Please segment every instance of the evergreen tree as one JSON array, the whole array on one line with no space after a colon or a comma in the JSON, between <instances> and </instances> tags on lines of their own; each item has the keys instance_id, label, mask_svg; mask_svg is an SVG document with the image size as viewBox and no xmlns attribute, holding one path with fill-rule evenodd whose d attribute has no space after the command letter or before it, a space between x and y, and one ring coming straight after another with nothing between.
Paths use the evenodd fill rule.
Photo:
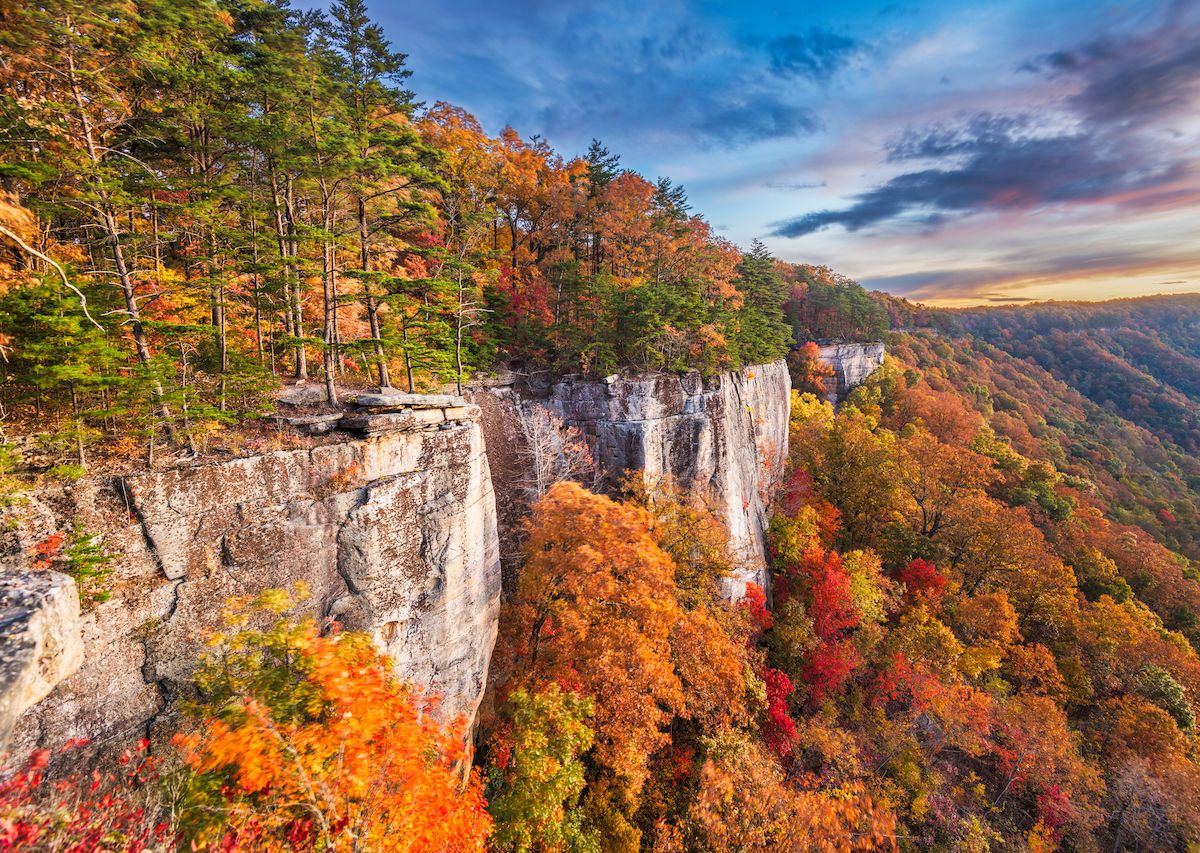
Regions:
<instances>
[{"instance_id":1,"label":"evergreen tree","mask_svg":"<svg viewBox=\"0 0 1200 853\"><path fill-rule=\"evenodd\" d=\"M751 364L762 363L779 358L786 354L792 331L783 320L782 309L788 295L788 288L775 266L775 261L766 246L756 239L748 253L744 254L738 268L739 277L737 285L743 296L743 304L738 314L738 341L742 362Z\"/></svg>"}]
</instances>

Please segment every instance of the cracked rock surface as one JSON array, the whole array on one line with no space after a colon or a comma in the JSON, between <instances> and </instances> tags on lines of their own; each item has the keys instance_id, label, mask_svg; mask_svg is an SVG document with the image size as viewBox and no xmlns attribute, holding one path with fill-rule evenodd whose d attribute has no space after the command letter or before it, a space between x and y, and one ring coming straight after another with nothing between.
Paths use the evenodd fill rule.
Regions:
<instances>
[{"instance_id":1,"label":"cracked rock surface","mask_svg":"<svg viewBox=\"0 0 1200 853\"><path fill-rule=\"evenodd\" d=\"M311 593L300 612L318 619L335 617L350 629L366 631L394 660L398 677L440 693L444 715L474 717L482 698L499 610L500 573L494 499L482 434L474 419L459 417L433 426L406 423L404 429L317 446L84 483L52 502L60 525L75 520L102 536L105 551L114 557L110 598L77 617L81 663L73 673L62 667L16 721L11 748L18 751L81 737L118 750L144 734L166 733L178 698L187 693L205 632L221 627L221 606L228 598L305 582ZM27 561L28 554L0 551L0 571Z\"/></svg>"}]
</instances>

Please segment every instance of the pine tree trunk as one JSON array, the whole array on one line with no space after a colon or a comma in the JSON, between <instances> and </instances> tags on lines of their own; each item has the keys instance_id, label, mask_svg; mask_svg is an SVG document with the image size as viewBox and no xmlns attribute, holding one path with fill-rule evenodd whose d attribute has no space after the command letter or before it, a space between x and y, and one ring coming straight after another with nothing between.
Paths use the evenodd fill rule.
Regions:
<instances>
[{"instance_id":1,"label":"pine tree trunk","mask_svg":"<svg viewBox=\"0 0 1200 853\"><path fill-rule=\"evenodd\" d=\"M370 334L372 339L378 380L382 388L390 387L390 377L385 352L381 338L381 330L377 305L368 274L370 270L369 239L366 205L361 196L358 200L358 210L360 253L360 268L364 274L363 283Z\"/></svg>"}]
</instances>

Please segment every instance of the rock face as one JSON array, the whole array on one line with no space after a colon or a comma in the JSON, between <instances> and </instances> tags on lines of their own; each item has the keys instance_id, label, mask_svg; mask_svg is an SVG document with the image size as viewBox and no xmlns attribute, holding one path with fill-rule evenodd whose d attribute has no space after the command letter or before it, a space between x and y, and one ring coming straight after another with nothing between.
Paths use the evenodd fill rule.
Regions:
<instances>
[{"instance_id":1,"label":"rock face","mask_svg":"<svg viewBox=\"0 0 1200 853\"><path fill-rule=\"evenodd\" d=\"M83 660L83 649L80 632L80 608L74 581L64 574L45 572L16 572L0 575L0 751L18 716L47 696L58 683L78 670Z\"/></svg>"},{"instance_id":2,"label":"rock face","mask_svg":"<svg viewBox=\"0 0 1200 853\"><path fill-rule=\"evenodd\" d=\"M408 419L394 430L367 430L369 437L185 468L148 472L112 481L79 483L62 503L60 522L77 519L91 532L102 532L107 553L119 555L111 576L112 596L77 620L84 651L82 666L71 675L62 666L44 682L66 678L17 720L13 746L18 749L83 737L120 747L147 730L187 689L203 633L220 625L221 604L228 598L305 582L312 594L301 610L315 617L334 616L349 628L369 632L393 659L399 676L442 694L444 714L473 717L482 698L499 610L500 571L494 499L482 434L470 411L454 411L452 419ZM11 553L0 570L28 560Z\"/></svg>"},{"instance_id":3,"label":"rock face","mask_svg":"<svg viewBox=\"0 0 1200 853\"><path fill-rule=\"evenodd\" d=\"M822 345L820 349L820 361L834 369L834 375L826 383L828 391L826 400L835 404L843 400L850 391L861 383L883 364L885 352L885 344L881 342L869 343L837 343Z\"/></svg>"},{"instance_id":4,"label":"rock face","mask_svg":"<svg viewBox=\"0 0 1200 853\"><path fill-rule=\"evenodd\" d=\"M730 584L729 595L739 598L747 582L766 583L764 552L767 500L786 463L790 386L786 363L780 361L714 376L659 374L589 380L566 378L544 389L485 388L471 395L483 408L489 444L529 437L531 419L545 412L582 432L607 483L617 482L627 470L644 471L652 477L671 477L683 488L697 490L712 500L747 568ZM503 475L493 470L493 478L499 485L501 507L520 502L504 492L530 480L528 469L536 454L528 448L514 455Z\"/></svg>"}]
</instances>

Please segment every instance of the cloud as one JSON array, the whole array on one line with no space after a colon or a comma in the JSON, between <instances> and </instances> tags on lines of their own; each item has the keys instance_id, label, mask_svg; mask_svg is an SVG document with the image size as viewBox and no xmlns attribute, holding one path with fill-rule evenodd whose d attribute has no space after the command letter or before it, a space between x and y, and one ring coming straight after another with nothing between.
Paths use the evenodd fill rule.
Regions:
<instances>
[{"instance_id":1,"label":"cloud","mask_svg":"<svg viewBox=\"0 0 1200 853\"><path fill-rule=\"evenodd\" d=\"M1105 39L1092 40L1076 48L1043 54L1021 65L1021 70L1071 84L1069 95L1040 109L1014 113L981 113L947 123L935 123L903 133L886 145L887 163L921 165L854 196L849 207L813 211L772 223L773 236L799 237L838 225L850 232L890 222L936 229L952 216L1037 209L1054 206L1109 203L1124 209L1156 207L1196 200L1194 154L1163 143L1161 132L1179 117L1189 116L1200 98L1200 27L1163 27L1146 36L1118 43Z\"/></svg>"},{"instance_id":2,"label":"cloud","mask_svg":"<svg viewBox=\"0 0 1200 853\"><path fill-rule=\"evenodd\" d=\"M956 127L935 126L921 133L907 133L889 147L889 160L894 162L954 158L960 162L952 168L930 168L904 173L875 188L857 195L853 204L845 209L817 211L772 224L774 236L798 237L838 224L851 231L913 214L922 214L917 221L923 226L937 228L953 213L1031 209L1043 205L1098 201L1170 183L1183 175L1187 166L1179 162L1153 163L1130 146L1089 131L1042 137L1025 132L1036 121L1034 116L997 116L981 114Z\"/></svg>"},{"instance_id":3,"label":"cloud","mask_svg":"<svg viewBox=\"0 0 1200 853\"><path fill-rule=\"evenodd\" d=\"M784 103L768 96L759 96L746 101L738 100L726 103L706 105L705 112L698 116L693 127L710 138L731 145L744 144L762 140L792 137L814 133L822 126L815 112L807 108Z\"/></svg>"},{"instance_id":4,"label":"cloud","mask_svg":"<svg viewBox=\"0 0 1200 853\"><path fill-rule=\"evenodd\" d=\"M855 39L820 27L813 27L803 34L791 34L770 40L766 45L771 72L782 77L800 77L816 82L827 81L864 49L864 45Z\"/></svg>"},{"instance_id":5,"label":"cloud","mask_svg":"<svg viewBox=\"0 0 1200 853\"><path fill-rule=\"evenodd\" d=\"M987 264L960 269L938 269L893 275L863 277L862 284L868 288L896 293L921 301L971 300L976 301L1028 301L1039 297L1049 288L1077 294L1088 282L1136 277L1161 287L1200 284L1200 251L1185 247L1165 252L1158 247L1097 249L1093 251L1064 251L1054 245L1039 249L1028 249L991 258ZM1191 276L1164 281L1161 276L1172 273Z\"/></svg>"},{"instance_id":6,"label":"cloud","mask_svg":"<svg viewBox=\"0 0 1200 853\"><path fill-rule=\"evenodd\" d=\"M1096 39L1072 49L1043 54L1019 66L1020 70L1043 75L1051 79L1076 76L1086 80L1084 87L1071 99L1074 106L1092 121L1121 123L1177 113L1194 106L1200 91L1200 31L1185 25L1181 32L1173 27L1166 27L1141 38L1131 38L1119 41L1109 38Z\"/></svg>"},{"instance_id":7,"label":"cloud","mask_svg":"<svg viewBox=\"0 0 1200 853\"><path fill-rule=\"evenodd\" d=\"M824 188L828 185L826 181L800 182L784 182L768 181L763 185L770 189L789 191L799 191Z\"/></svg>"}]
</instances>

